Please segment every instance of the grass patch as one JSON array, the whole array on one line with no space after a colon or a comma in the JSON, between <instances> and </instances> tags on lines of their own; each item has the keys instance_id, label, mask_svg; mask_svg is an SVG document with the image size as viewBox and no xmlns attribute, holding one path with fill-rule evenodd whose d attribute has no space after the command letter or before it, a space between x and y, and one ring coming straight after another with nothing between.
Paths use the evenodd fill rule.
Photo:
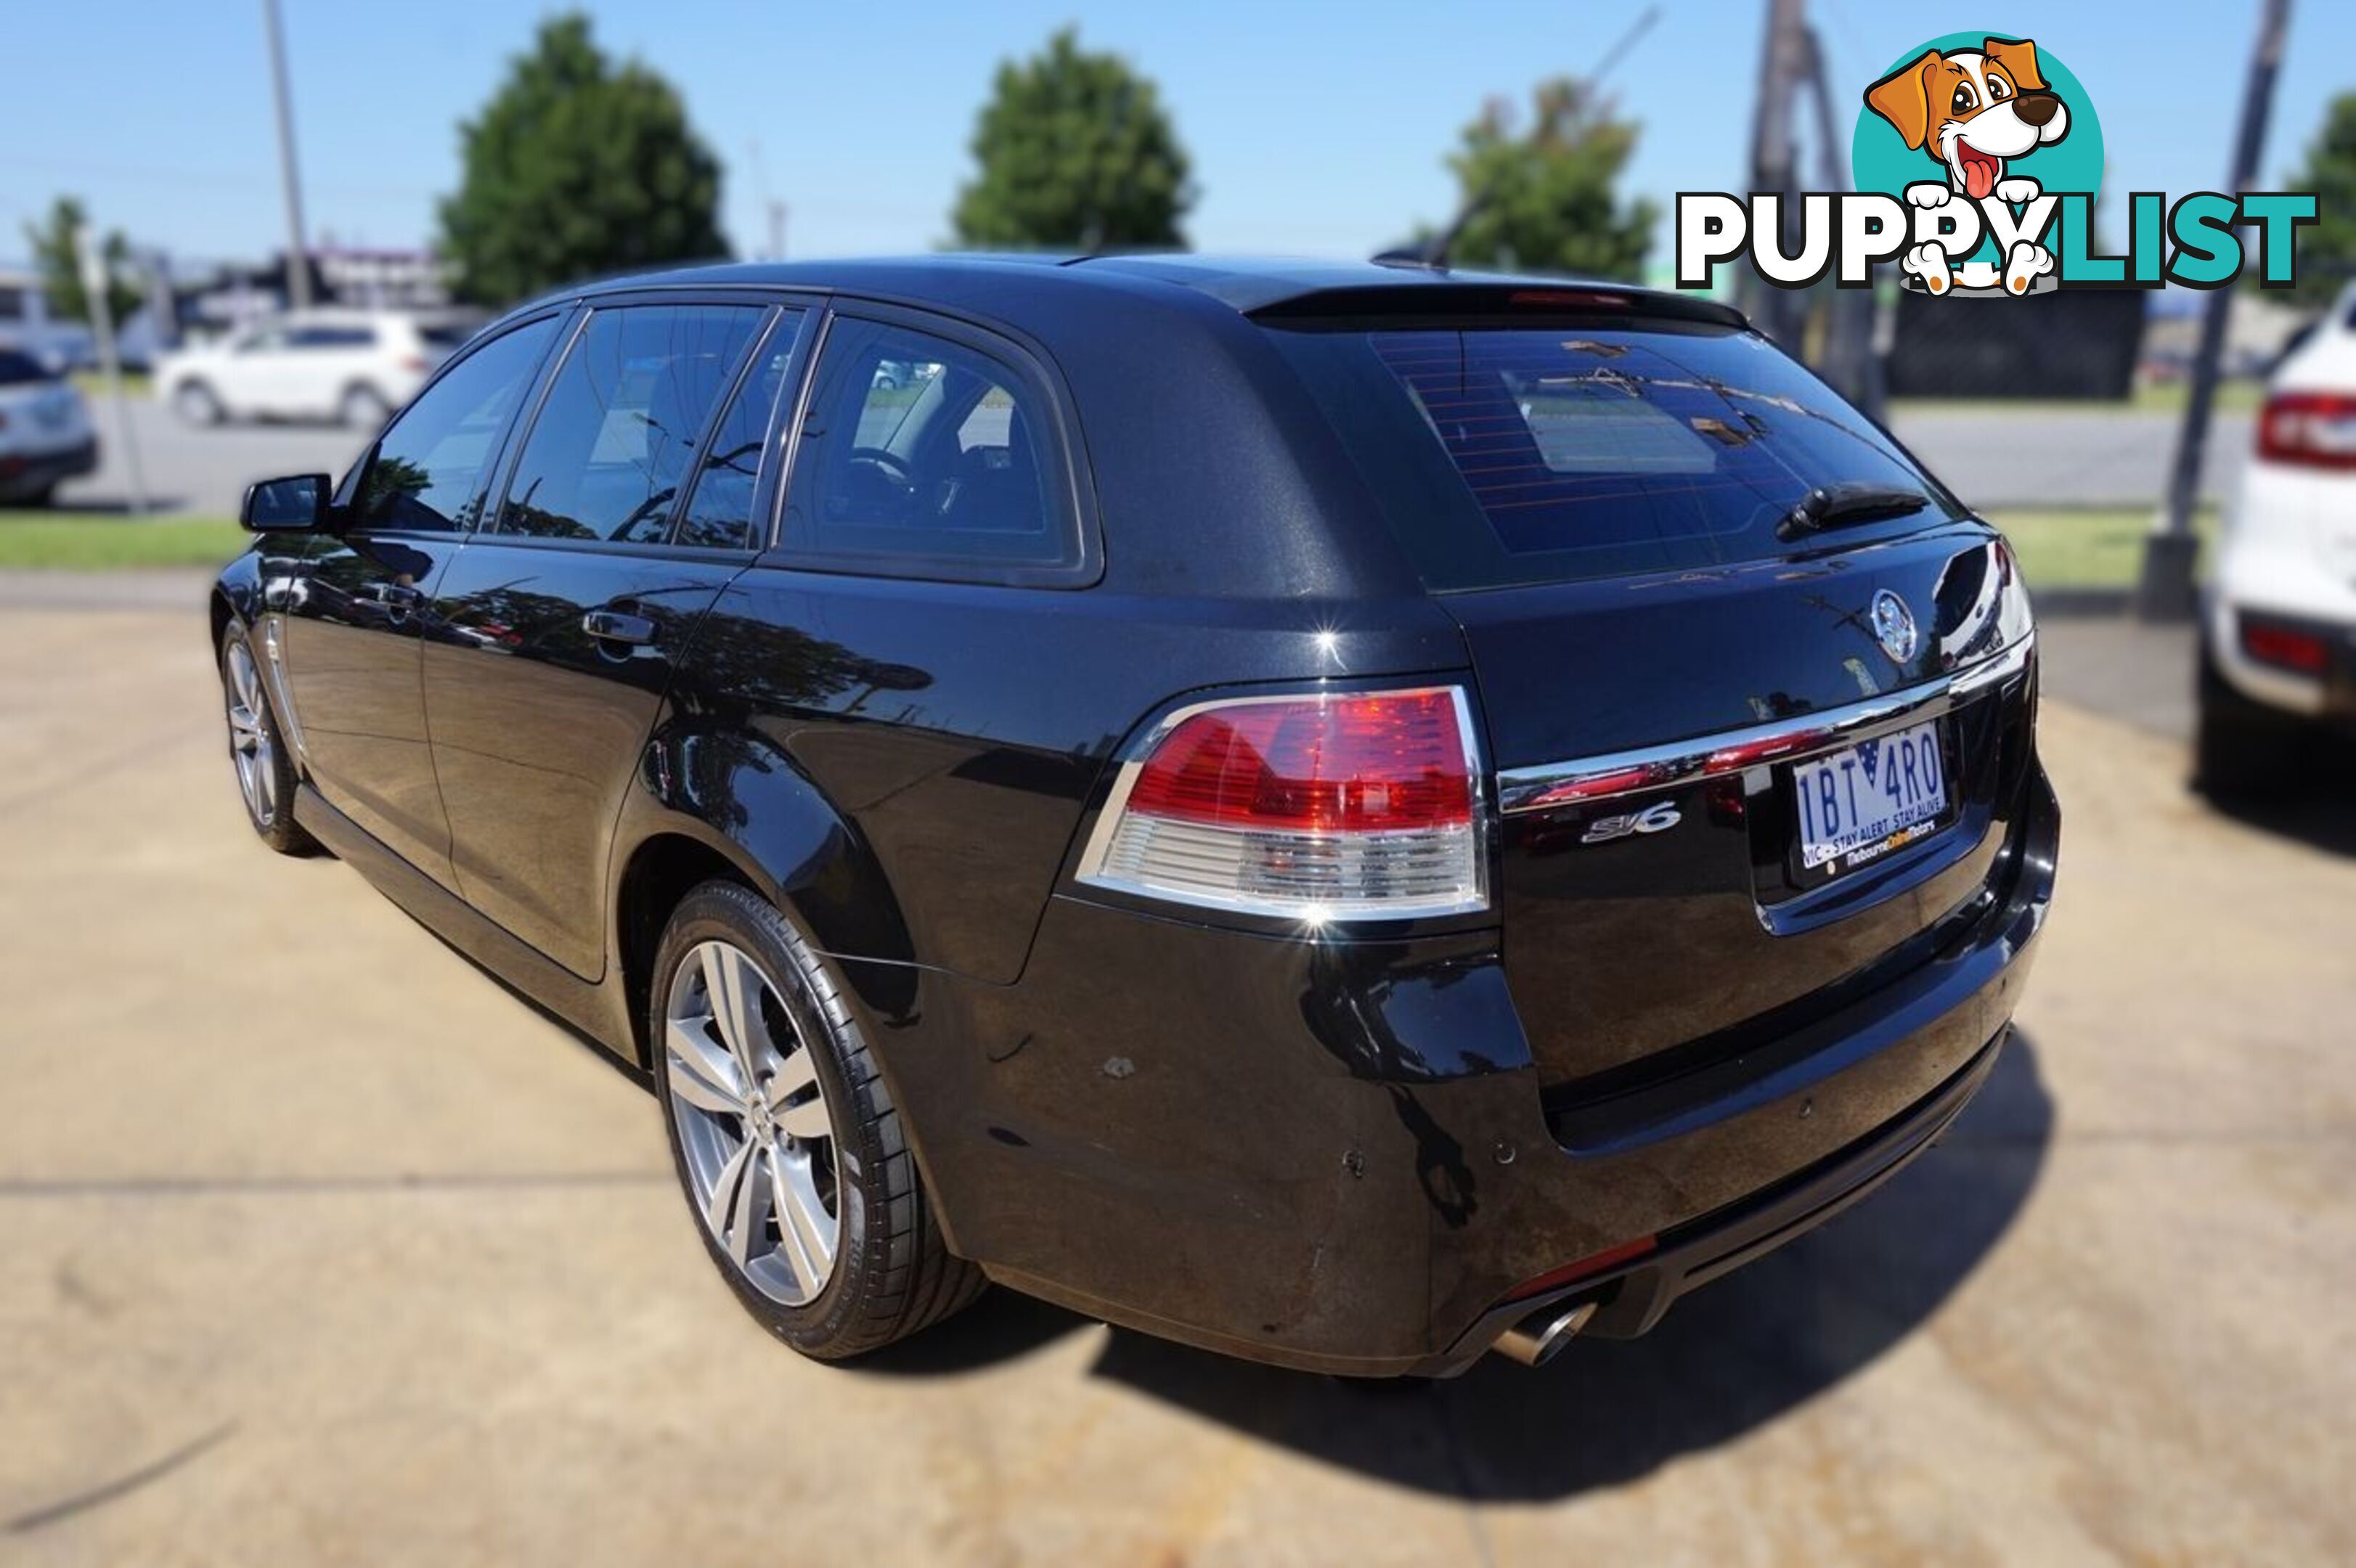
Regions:
<instances>
[{"instance_id":1,"label":"grass patch","mask_svg":"<svg viewBox=\"0 0 2356 1568\"><path fill-rule=\"evenodd\" d=\"M2004 511L1989 517L2012 542L2032 592L2040 589L2126 589L2134 586L2139 576L2145 540L2155 522L2156 508L2099 508ZM2204 506L2195 515L2195 529L2202 539L2204 562L2214 544L2218 525L2216 508Z\"/></svg>"},{"instance_id":2,"label":"grass patch","mask_svg":"<svg viewBox=\"0 0 2356 1568\"><path fill-rule=\"evenodd\" d=\"M2016 413L2027 415L2063 412L2115 415L2157 413L2180 416L2189 400L2189 383L2181 381L2138 387L2128 399L2117 400L2030 399L1896 398L1890 400L1889 412L1896 417L1964 413L1986 414ZM2221 380L2212 409L2215 413L2252 413L2262 405L2264 384L2253 379Z\"/></svg>"},{"instance_id":3,"label":"grass patch","mask_svg":"<svg viewBox=\"0 0 2356 1568\"><path fill-rule=\"evenodd\" d=\"M88 397L94 400L111 396L111 387L103 374L93 370L73 371L68 379ZM124 393L129 398L144 400L152 396L152 379L146 372L125 371L122 378Z\"/></svg>"},{"instance_id":4,"label":"grass patch","mask_svg":"<svg viewBox=\"0 0 2356 1568\"><path fill-rule=\"evenodd\" d=\"M139 517L112 515L75 515L44 511L0 510L0 568L93 571L145 568L220 566L244 547L252 538L231 519L197 517Z\"/></svg>"}]
</instances>

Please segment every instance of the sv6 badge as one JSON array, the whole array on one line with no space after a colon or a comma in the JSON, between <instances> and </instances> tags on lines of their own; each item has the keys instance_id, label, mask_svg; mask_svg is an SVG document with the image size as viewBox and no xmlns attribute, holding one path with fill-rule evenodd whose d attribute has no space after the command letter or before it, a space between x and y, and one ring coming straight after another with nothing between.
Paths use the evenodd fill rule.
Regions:
<instances>
[{"instance_id":1,"label":"sv6 badge","mask_svg":"<svg viewBox=\"0 0 2356 1568\"><path fill-rule=\"evenodd\" d=\"M1657 833L1675 827L1681 820L1681 815L1674 805L1664 801L1638 813L1625 814L1599 818L1590 824L1580 840L1581 844L1595 844L1614 840L1633 835Z\"/></svg>"}]
</instances>

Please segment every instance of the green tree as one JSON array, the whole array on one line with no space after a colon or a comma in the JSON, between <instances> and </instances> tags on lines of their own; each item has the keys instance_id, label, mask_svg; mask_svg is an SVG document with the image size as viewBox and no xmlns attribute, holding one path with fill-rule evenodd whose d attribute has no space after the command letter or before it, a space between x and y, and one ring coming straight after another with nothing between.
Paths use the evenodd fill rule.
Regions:
<instances>
[{"instance_id":1,"label":"green tree","mask_svg":"<svg viewBox=\"0 0 2356 1568\"><path fill-rule=\"evenodd\" d=\"M513 59L507 80L477 118L461 124L463 175L459 190L441 202L441 251L457 268L456 288L467 300L502 304L587 277L728 254L717 220L721 176L717 159L689 125L680 97L664 79L634 59L616 68L595 44L588 17L571 12L542 21L531 50Z\"/></svg>"},{"instance_id":2,"label":"green tree","mask_svg":"<svg viewBox=\"0 0 2356 1568\"><path fill-rule=\"evenodd\" d=\"M2289 176L2282 188L2319 193L2319 222L2297 229L2295 253L2295 285L2290 299L2297 305L2319 308L2328 305L2356 272L2356 92L2342 92L2331 100L2321 132L2308 148L2306 168ZM2245 281L2254 283L2255 272L2244 273Z\"/></svg>"},{"instance_id":3,"label":"green tree","mask_svg":"<svg viewBox=\"0 0 2356 1568\"><path fill-rule=\"evenodd\" d=\"M1115 54L1083 52L1071 27L1055 32L1043 54L999 66L991 100L981 109L969 146L980 170L960 192L952 217L957 242L969 246L1101 250L1184 245L1180 221L1194 201L1188 158L1152 84Z\"/></svg>"},{"instance_id":4,"label":"green tree","mask_svg":"<svg viewBox=\"0 0 2356 1568\"><path fill-rule=\"evenodd\" d=\"M64 319L91 323L91 302L84 289L76 235L87 223L87 212L79 198L60 195L55 198L44 222L24 224L24 231L51 310ZM108 274L107 298L113 322L119 326L142 302L144 296L129 279L132 272L128 243L120 230L109 232L97 246Z\"/></svg>"},{"instance_id":5,"label":"green tree","mask_svg":"<svg viewBox=\"0 0 2356 1568\"><path fill-rule=\"evenodd\" d=\"M1598 101L1577 80L1565 78L1540 83L1534 94L1535 118L1525 133L1510 103L1494 99L1464 131L1462 148L1449 158L1469 214L1448 254L1451 262L1629 280L1640 280L1657 214L1655 205L1643 197L1624 207L1615 199L1614 186L1635 145L1638 126L1614 117L1609 101Z\"/></svg>"}]
</instances>

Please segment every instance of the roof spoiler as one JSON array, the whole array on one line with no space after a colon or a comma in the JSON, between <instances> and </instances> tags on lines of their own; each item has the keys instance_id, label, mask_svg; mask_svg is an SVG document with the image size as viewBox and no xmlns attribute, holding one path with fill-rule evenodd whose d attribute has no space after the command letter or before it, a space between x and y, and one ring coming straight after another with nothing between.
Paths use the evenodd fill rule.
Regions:
<instances>
[{"instance_id":1,"label":"roof spoiler","mask_svg":"<svg viewBox=\"0 0 2356 1568\"><path fill-rule=\"evenodd\" d=\"M1420 280L1398 283L1312 290L1248 311L1250 319L1270 325L1331 325L1430 324L1502 325L1521 322L1536 325L1552 319L1599 317L1681 321L1740 329L1750 325L1741 311L1712 300L1631 285L1580 281L1458 282Z\"/></svg>"}]
</instances>

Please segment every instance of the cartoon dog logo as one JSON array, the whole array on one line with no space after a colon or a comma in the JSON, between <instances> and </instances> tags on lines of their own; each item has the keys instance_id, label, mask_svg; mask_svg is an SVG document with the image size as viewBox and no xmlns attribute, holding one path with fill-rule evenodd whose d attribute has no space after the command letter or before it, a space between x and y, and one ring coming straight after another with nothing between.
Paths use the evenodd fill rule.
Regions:
<instances>
[{"instance_id":1,"label":"cartoon dog logo","mask_svg":"<svg viewBox=\"0 0 2356 1568\"><path fill-rule=\"evenodd\" d=\"M2030 203L2042 193L2038 180L2007 174L2009 164L2066 137L2071 122L2068 108L2040 76L2035 42L1989 37L1982 50L1926 51L1920 58L1872 84L1864 94L1867 106L1896 128L1910 149L1926 152L1944 168L1947 178L1908 185L1904 197L1916 208L1939 208L1959 199L1977 202L1992 194L2008 204ZM2054 272L2054 259L2042 244L2022 240L2012 246L2001 263L2001 286L2009 293L2023 294L2038 278ZM1947 251L1933 241L1910 247L1901 266L1932 293L1944 293L1954 283ZM1986 286L1996 280L1965 278L1966 286Z\"/></svg>"}]
</instances>

